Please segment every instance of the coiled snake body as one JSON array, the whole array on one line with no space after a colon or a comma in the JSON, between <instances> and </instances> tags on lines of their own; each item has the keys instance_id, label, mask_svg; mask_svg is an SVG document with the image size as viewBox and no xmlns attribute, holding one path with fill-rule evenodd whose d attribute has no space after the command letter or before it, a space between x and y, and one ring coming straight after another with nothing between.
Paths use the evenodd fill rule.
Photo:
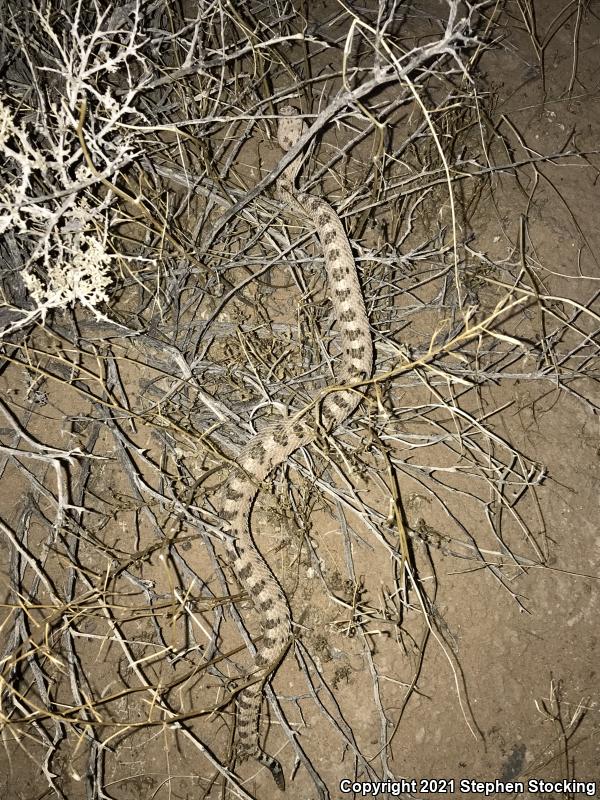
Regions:
<instances>
[{"instance_id":1,"label":"coiled snake body","mask_svg":"<svg viewBox=\"0 0 600 800\"><path fill-rule=\"evenodd\" d=\"M237 756L240 761L253 757L268 768L280 788L285 788L281 764L260 747L258 725L264 682L284 655L292 636L290 611L284 592L254 543L250 530L250 517L253 504L263 481L297 449L310 443L317 434L315 414L296 415L265 430L255 437L241 453L225 487L221 515L231 536L227 548L232 568L238 580L250 597L261 624L263 635L257 646L255 682L242 690L237 698ZM372 343L366 310L350 245L341 221L329 204L320 198L295 190L294 184L300 165L300 157L291 163L277 181L278 196L296 215L306 218L315 226L324 254L328 291L333 305L342 351L338 359L340 367L336 374L336 384L352 383L370 377L372 368ZM326 393L320 403L318 419L325 432L333 430L354 411L362 396L358 391L343 390ZM307 129L294 108L286 107L281 110L278 138L281 148L288 151Z\"/></svg>"}]
</instances>

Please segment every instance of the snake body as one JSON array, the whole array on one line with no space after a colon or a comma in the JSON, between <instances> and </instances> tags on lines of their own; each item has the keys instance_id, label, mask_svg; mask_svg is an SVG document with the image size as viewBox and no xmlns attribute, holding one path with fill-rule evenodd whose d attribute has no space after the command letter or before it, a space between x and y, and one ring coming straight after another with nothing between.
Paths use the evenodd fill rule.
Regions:
<instances>
[{"instance_id":1,"label":"snake body","mask_svg":"<svg viewBox=\"0 0 600 800\"><path fill-rule=\"evenodd\" d=\"M243 689L237 696L237 736L236 755L240 762L252 757L268 768L281 790L285 785L281 764L260 747L258 726L264 683L283 657L292 638L290 609L284 592L254 542L250 528L252 507L261 486L271 472L299 448L308 444L316 437L317 429L314 416L300 413L261 432L243 449L231 471L224 492L221 515L230 537L226 548L234 574L251 599L262 629L262 635L255 660L254 682ZM338 359L340 367L335 376L337 386L369 378L372 370L372 343L366 309L349 241L339 217L329 204L321 198L296 190L294 185L300 165L300 157L290 164L277 180L277 191L280 198L294 214L309 220L315 226L324 254L328 292L333 305L342 352ZM355 410L362 397L357 391L341 390L325 394L319 405L319 422L324 431L332 431ZM306 127L295 109L289 106L282 109L278 132L278 141L283 150L288 150L298 141Z\"/></svg>"}]
</instances>

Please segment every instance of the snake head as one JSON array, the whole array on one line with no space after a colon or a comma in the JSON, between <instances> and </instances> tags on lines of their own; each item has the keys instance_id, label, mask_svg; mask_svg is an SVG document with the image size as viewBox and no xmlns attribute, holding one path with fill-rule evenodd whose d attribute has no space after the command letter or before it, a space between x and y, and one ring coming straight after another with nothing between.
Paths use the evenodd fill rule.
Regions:
<instances>
[{"instance_id":1,"label":"snake head","mask_svg":"<svg viewBox=\"0 0 600 800\"><path fill-rule=\"evenodd\" d=\"M280 118L278 128L278 142L283 151L287 151L293 147L307 129L306 125L295 107L287 105L280 109Z\"/></svg>"}]
</instances>

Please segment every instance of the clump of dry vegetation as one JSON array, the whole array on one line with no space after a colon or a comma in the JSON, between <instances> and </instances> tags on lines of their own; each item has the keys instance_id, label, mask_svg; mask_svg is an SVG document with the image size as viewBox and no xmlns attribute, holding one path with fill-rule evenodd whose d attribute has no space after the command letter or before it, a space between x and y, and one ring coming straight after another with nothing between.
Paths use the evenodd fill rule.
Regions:
<instances>
[{"instance_id":1,"label":"clump of dry vegetation","mask_svg":"<svg viewBox=\"0 0 600 800\"><path fill-rule=\"evenodd\" d=\"M26 758L36 765L37 792L58 798L148 796L252 796L231 763L234 697L251 665L253 619L224 558L214 494L239 450L264 424L305 405L328 380L339 352L322 278L322 254L311 230L290 223L271 192L274 180L300 149L283 156L273 142L278 106L291 103L302 109L311 128L302 186L328 196L345 222L358 262L375 342L376 376L363 387L365 401L343 429L296 455L265 490L255 512L269 523L260 545L289 596L298 639L266 695L270 710L269 745L308 797L337 791L337 771L371 781L402 775L393 760L397 733L431 646L445 653L467 727L475 728L453 643L436 607L436 558L489 571L502 598L522 604L512 579L549 559L549 546L535 512L535 492L546 470L493 424L502 410L486 392L505 381L534 381L560 388L597 412L597 318L589 298L552 295L528 244L525 217L518 248L501 261L482 251L471 233L481 201L492 201L499 176L581 159L575 149L516 159L509 135L493 121L493 98L480 94L477 69L483 51L495 44L500 11L490 3L373 4L372 11L331 3L306 18L304 4L132 2L120 5L8 1L2 11L0 94L1 438L3 560L0 723L6 764ZM343 689L358 680L366 735ZM318 760L319 741L327 741L337 767Z\"/></svg>"}]
</instances>

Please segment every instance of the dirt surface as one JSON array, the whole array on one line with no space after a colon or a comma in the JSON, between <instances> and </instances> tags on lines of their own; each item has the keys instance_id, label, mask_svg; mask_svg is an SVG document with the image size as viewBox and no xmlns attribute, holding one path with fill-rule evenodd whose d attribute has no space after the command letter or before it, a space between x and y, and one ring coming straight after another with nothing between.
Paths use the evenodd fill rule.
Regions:
<instances>
[{"instance_id":1,"label":"dirt surface","mask_svg":"<svg viewBox=\"0 0 600 800\"><path fill-rule=\"evenodd\" d=\"M319 387L334 381L335 327L327 301L319 246L309 225L284 219L268 193L230 219L231 238L219 238L201 255L199 246L245 192L263 180L282 158L267 124L251 129L215 127L212 167L199 149L178 163L179 131L158 132L150 166L121 183L120 253L146 245L156 231L130 199L157 179L156 219L167 207L174 215L147 265L117 260L103 320L84 307L59 310L5 340L2 367L0 588L3 606L0 796L3 800L252 797L335 798L367 796L552 798L600 795L599 615L600 611L598 293L599 281L600 3L522 2L489 9L488 47L462 55L471 77L452 75L454 106L444 106L445 80L421 92L422 108L401 82L366 99L372 112L392 101L400 84L408 96L383 136L384 159L375 132L342 153L307 190L327 195L344 218L360 267L375 343L377 381L366 388L360 409L336 437L322 437L275 473L258 498L252 521L261 549L290 600L297 639L271 681L261 723L266 749L282 762L288 788L281 794L258 764L233 764L234 692L253 668L238 613L253 637L261 630L223 555L215 496L238 449L276 415L307 404ZM313 113L324 107L340 87L346 57L358 64L370 53L368 29L349 42L352 18L341 4L309 3L306 35L342 45L315 49L310 74L332 76L312 88ZM410 45L438 36L446 3L398 7L391 35L401 53L402 31L411 30ZM325 126L312 160L314 175L363 128L352 120ZM186 192L177 178L152 174L162 147L169 167L209 176L213 193ZM453 179L454 227L447 180L437 145L446 153ZM284 55L301 70L303 47L293 40ZM180 102L169 98L159 116L167 127ZM377 7L367 3L356 17L376 25ZM150 153L150 134L140 128L135 146ZM214 177L227 159L238 166L220 182ZM389 155L419 129L414 148ZM457 343L434 359L427 356L445 340ZM453 252L453 232L460 245L459 271ZM420 168L431 180L411 183ZM138 338L114 328L116 319Z\"/></svg>"}]
</instances>

